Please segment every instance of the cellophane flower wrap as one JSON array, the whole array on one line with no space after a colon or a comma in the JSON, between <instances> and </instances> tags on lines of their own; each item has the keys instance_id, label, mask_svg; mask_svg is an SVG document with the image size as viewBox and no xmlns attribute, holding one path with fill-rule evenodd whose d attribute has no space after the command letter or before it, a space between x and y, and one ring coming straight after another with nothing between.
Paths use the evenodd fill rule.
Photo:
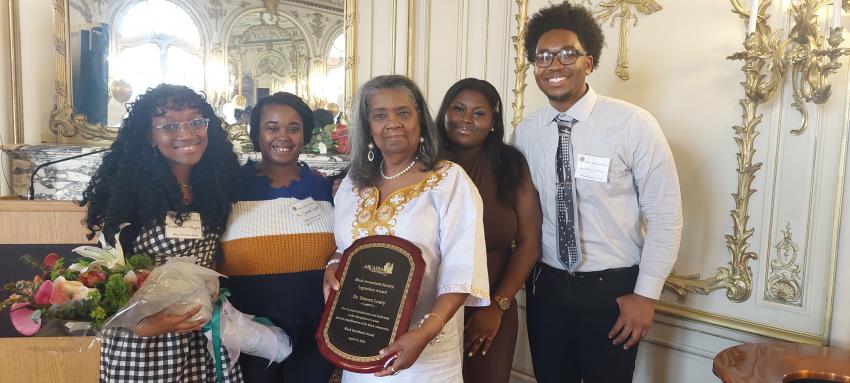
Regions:
<instances>
[{"instance_id":1,"label":"cellophane flower wrap","mask_svg":"<svg viewBox=\"0 0 850 383\"><path fill-rule=\"evenodd\" d=\"M104 324L103 328L132 328L149 316L165 310L173 314L183 314L201 305L201 310L188 320L208 322L204 333L209 338L208 349L213 356L213 337L218 336L227 350L232 360L236 360L241 352L279 362L286 358L291 352L291 341L283 330L270 324L253 321L254 317L240 312L231 306L225 297L217 298L219 293L219 279L222 275L211 269L197 265L195 257L176 257L170 259L164 264L153 269L143 285L121 309ZM216 310L220 318L216 322L220 328L213 331L211 321ZM220 305L217 311L215 305Z\"/></svg>"},{"instance_id":2,"label":"cellophane flower wrap","mask_svg":"<svg viewBox=\"0 0 850 383\"><path fill-rule=\"evenodd\" d=\"M238 354L243 353L267 359L271 362L280 363L292 353L292 346L290 338L282 329L263 320L237 310L224 298L221 309L221 338L232 360L238 359ZM212 331L205 331L208 341L208 349L212 354L213 336Z\"/></svg>"},{"instance_id":3,"label":"cellophane flower wrap","mask_svg":"<svg viewBox=\"0 0 850 383\"><path fill-rule=\"evenodd\" d=\"M201 310L189 319L193 321L201 320L207 321L211 318L213 310L213 296L217 294L219 289L219 279L221 275L213 270L197 265L195 257L176 257L170 259L164 264L153 269L145 282L126 303L123 307L104 324L103 328L131 328L137 325L145 318L164 310L172 314L183 314L201 305Z\"/></svg>"}]
</instances>

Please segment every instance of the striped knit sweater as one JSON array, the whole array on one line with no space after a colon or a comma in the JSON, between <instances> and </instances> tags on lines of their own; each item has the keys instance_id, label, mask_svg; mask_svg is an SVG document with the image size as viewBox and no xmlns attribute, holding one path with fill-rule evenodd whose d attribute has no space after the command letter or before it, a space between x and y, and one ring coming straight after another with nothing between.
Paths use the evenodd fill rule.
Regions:
<instances>
[{"instance_id":1,"label":"striped knit sweater","mask_svg":"<svg viewBox=\"0 0 850 383\"><path fill-rule=\"evenodd\" d=\"M244 183L240 201L234 205L227 228L221 239L223 254L218 270L229 277L221 283L231 291L230 301L239 311L269 318L291 336L296 347L315 332L324 303L321 288L325 263L335 250L333 235L333 212L330 182L316 173L305 164L300 165L300 178L284 188L272 188L268 177L256 175L256 163L250 162L244 166Z\"/></svg>"}]
</instances>

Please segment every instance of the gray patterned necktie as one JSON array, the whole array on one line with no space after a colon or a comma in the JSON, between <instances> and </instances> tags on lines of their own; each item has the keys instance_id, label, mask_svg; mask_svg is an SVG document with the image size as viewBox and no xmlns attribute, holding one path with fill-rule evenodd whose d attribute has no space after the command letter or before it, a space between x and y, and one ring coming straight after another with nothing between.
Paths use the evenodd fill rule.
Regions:
<instances>
[{"instance_id":1,"label":"gray patterned necktie","mask_svg":"<svg viewBox=\"0 0 850 383\"><path fill-rule=\"evenodd\" d=\"M557 192L558 245L559 259L566 269L571 273L575 272L581 260L581 252L577 226L576 192L574 184L575 180L571 163L572 157L571 130L578 121L561 113L555 118L559 132L559 141L557 151L557 173L558 177Z\"/></svg>"}]
</instances>

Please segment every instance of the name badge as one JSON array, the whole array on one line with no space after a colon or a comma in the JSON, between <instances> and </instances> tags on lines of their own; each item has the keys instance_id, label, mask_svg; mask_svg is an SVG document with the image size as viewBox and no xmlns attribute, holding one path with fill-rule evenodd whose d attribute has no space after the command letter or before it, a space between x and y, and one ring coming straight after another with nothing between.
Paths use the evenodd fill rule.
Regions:
<instances>
[{"instance_id":1,"label":"name badge","mask_svg":"<svg viewBox=\"0 0 850 383\"><path fill-rule=\"evenodd\" d=\"M576 157L576 165L575 178L595 181L600 182L607 182L610 162L610 158L599 157L583 154L578 154Z\"/></svg>"},{"instance_id":2,"label":"name badge","mask_svg":"<svg viewBox=\"0 0 850 383\"><path fill-rule=\"evenodd\" d=\"M305 225L310 225L322 217L324 213L318 203L311 199L301 200L293 204L291 208L294 213L300 218Z\"/></svg>"},{"instance_id":3,"label":"name badge","mask_svg":"<svg viewBox=\"0 0 850 383\"><path fill-rule=\"evenodd\" d=\"M176 221L176 212L168 212L165 219L165 236L169 239L202 239L204 235L200 214L196 212L189 213L182 221L182 225L178 225Z\"/></svg>"}]
</instances>

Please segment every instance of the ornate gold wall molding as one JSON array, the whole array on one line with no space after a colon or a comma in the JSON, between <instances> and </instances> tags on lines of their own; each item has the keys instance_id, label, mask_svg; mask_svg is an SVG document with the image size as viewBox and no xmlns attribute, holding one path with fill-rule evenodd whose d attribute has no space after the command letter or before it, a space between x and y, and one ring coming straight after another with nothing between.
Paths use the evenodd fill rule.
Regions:
<instances>
[{"instance_id":1,"label":"ornate gold wall molding","mask_svg":"<svg viewBox=\"0 0 850 383\"><path fill-rule=\"evenodd\" d=\"M10 66L11 71L10 75L11 85L11 118L13 133L11 144L20 144L24 143L24 132L22 102L22 94L20 48L20 22L18 0L9 0L9 41L11 65Z\"/></svg>"},{"instance_id":2,"label":"ornate gold wall molding","mask_svg":"<svg viewBox=\"0 0 850 383\"><path fill-rule=\"evenodd\" d=\"M512 44L515 51L515 86L513 89L514 99L512 105L514 116L511 122L514 130L523 118L524 108L524 91L526 87L526 73L529 66L526 57L526 51L524 45L524 41L527 30L528 10L528 0L515 0L518 8L515 18L517 24L516 35L511 37Z\"/></svg>"},{"instance_id":3,"label":"ornate gold wall molding","mask_svg":"<svg viewBox=\"0 0 850 383\"><path fill-rule=\"evenodd\" d=\"M737 161L738 185L736 190L732 195L736 207L729 212L732 219L732 233L726 235L726 246L732 258L726 266L717 268L715 275L703 279L699 274L681 275L674 272L668 277L665 287L677 294L680 300L684 300L688 293L708 294L716 290L725 289L727 298L734 302L745 302L751 295L753 287L752 272L749 261L758 259L758 254L749 248L749 241L755 230L748 227L750 198L757 191L751 186L756 173L764 164L760 162L754 162L755 140L759 133L756 128L763 116L757 113L758 106L771 99L783 78L781 66L776 61L776 53L783 39L772 33L767 23L766 9L771 5L772 0L765 0L760 4L756 32L748 35L744 43L745 50L731 55L727 59L744 61L743 70L745 74L744 97L739 102L742 107L742 125L733 127L735 134L735 140L738 145ZM740 15L746 21L749 15L738 0L732 0L733 12Z\"/></svg>"},{"instance_id":4,"label":"ornate gold wall molding","mask_svg":"<svg viewBox=\"0 0 850 383\"><path fill-rule=\"evenodd\" d=\"M596 18L600 23L609 22L612 27L615 25L615 21L619 18L620 23L619 34L619 44L617 64L615 73L621 80L629 80L630 76L628 59L629 41L629 35L628 22L632 21L633 27L637 27L638 23L638 13L645 15L650 15L663 9L659 3L653 0L607 0L600 3L597 7Z\"/></svg>"},{"instance_id":5,"label":"ornate gold wall molding","mask_svg":"<svg viewBox=\"0 0 850 383\"><path fill-rule=\"evenodd\" d=\"M767 259L768 267L765 283L764 299L770 301L791 306L802 307L804 287L805 263L799 260L799 245L794 241L790 221L782 231L783 239L774 246L775 254L769 254Z\"/></svg>"},{"instance_id":6,"label":"ornate gold wall molding","mask_svg":"<svg viewBox=\"0 0 850 383\"><path fill-rule=\"evenodd\" d=\"M346 80L344 108L346 117L350 114L352 98L356 88L356 80L355 76L356 60L357 23L356 0L345 0L344 11L344 30L346 42L345 45L345 72Z\"/></svg>"},{"instance_id":7,"label":"ornate gold wall molding","mask_svg":"<svg viewBox=\"0 0 850 383\"><path fill-rule=\"evenodd\" d=\"M736 208L730 212L732 220L732 233L726 235L727 248L732 258L727 267L719 267L715 275L702 279L699 274L681 275L673 273L669 276L665 287L673 291L682 300L690 293L707 294L719 289L726 289L727 298L735 302L743 302L751 296L753 288L752 273L749 261L758 259L758 253L749 249L749 241L755 229L748 226L750 198L757 190L752 187L753 179L764 163L754 162L755 140L759 133L756 128L763 118L757 112L758 106L771 100L779 86L790 75L795 108L803 115L801 127L790 132L798 135L806 128L807 114L804 100L822 104L829 98L830 85L826 77L841 67L837 59L850 53L850 49L840 48L842 28L835 28L830 31L829 46L825 48L823 39L820 35L817 10L831 3L824 0L801 0L791 5L795 23L787 39L773 32L767 23L768 16L766 11L772 4L772 0L764 0L759 7L755 32L748 35L744 43L745 50L726 57L731 60L743 60L745 64L742 69L745 73L744 98L739 101L743 110L743 125L733 127L738 148L738 187L733 196ZM750 16L739 0L730 0L733 6L733 12L746 21ZM845 0L842 5L846 10L850 4Z\"/></svg>"}]
</instances>

